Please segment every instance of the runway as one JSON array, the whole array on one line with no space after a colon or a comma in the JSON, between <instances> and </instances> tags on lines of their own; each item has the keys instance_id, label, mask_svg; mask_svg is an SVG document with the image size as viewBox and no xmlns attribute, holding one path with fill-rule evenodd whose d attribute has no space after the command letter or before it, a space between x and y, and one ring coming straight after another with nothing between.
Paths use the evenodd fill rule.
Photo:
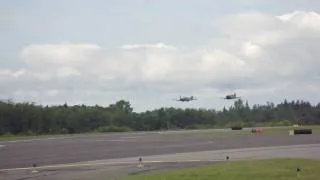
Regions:
<instances>
[{"instance_id":1,"label":"runway","mask_svg":"<svg viewBox=\"0 0 320 180\"><path fill-rule=\"evenodd\" d=\"M205 130L204 131L198 130L198 131L150 133L120 133L95 136L87 136L63 137L57 138L1 142L0 155L0 169L21 168L30 167L34 163L40 166L59 164L72 163L105 159L114 159L165 154L191 152L219 150L240 148L259 147L281 146L286 145L315 144L320 143L319 134L296 136L289 136L288 134L272 135L256 135L236 136L217 136L217 132ZM222 132L226 135L227 132Z\"/></svg>"},{"instance_id":2,"label":"runway","mask_svg":"<svg viewBox=\"0 0 320 180\"><path fill-rule=\"evenodd\" d=\"M230 157L229 161L266 159L273 158L305 158L320 159L320 144L308 144L304 145L297 145L253 148L243 148L220 150L168 154L147 156L143 157L142 165L139 168L138 157L110 159L72 164L66 164L37 167L37 173L32 173L32 168L4 170L0 171L0 178L4 180L32 179L37 180L58 180L62 179L75 180L84 180L88 179L99 180L119 178L129 174L136 174L162 170L168 170L205 165L210 164L228 162L225 158L226 156Z\"/></svg>"}]
</instances>

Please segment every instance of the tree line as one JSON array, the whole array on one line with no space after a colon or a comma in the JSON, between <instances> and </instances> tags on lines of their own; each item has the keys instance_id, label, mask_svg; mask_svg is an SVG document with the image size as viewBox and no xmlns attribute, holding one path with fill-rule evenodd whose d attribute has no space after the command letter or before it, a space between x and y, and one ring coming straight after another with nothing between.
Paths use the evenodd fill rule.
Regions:
<instances>
[{"instance_id":1,"label":"tree line","mask_svg":"<svg viewBox=\"0 0 320 180\"><path fill-rule=\"evenodd\" d=\"M17 103L9 101L0 101L0 135L17 134L31 135L38 134L67 134L93 132L109 132L132 131L147 131L171 129L188 129L211 128L223 128L233 126L244 126L248 127L261 126L290 125L300 123L307 125L316 124L320 124L320 104L313 106L309 102L300 100L288 102L287 99L276 105L272 102L268 102L263 105L254 105L250 108L247 102L240 99L235 101L233 106L218 111L214 109L183 109L170 107L156 109L139 113L133 112L130 102L123 100L117 102L106 107L97 105L93 106L79 105L69 106L66 104L55 106L44 106L29 102Z\"/></svg>"}]
</instances>

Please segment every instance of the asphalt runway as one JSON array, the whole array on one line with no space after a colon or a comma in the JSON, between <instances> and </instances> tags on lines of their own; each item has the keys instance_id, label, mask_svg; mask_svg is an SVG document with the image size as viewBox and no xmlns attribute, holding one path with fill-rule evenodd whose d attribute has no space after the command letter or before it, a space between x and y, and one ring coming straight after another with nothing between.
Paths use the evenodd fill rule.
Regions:
<instances>
[{"instance_id":1,"label":"asphalt runway","mask_svg":"<svg viewBox=\"0 0 320 180\"><path fill-rule=\"evenodd\" d=\"M158 133L160 132L148 133L120 133L95 136L78 136L70 137L70 136L55 138L29 140L7 141L0 142L2 146L0 149L0 169L20 168L29 167L34 163L40 166L56 164L74 163L78 162L99 160L104 159L114 159L134 157L188 152L207 151L229 149L255 147L263 147L285 145L314 144L320 143L319 134L294 136L289 136L288 134L278 135L259 135L237 136L229 136L215 137L215 134L207 130L201 131L177 131Z\"/></svg>"},{"instance_id":2,"label":"asphalt runway","mask_svg":"<svg viewBox=\"0 0 320 180\"><path fill-rule=\"evenodd\" d=\"M103 160L87 162L76 164L48 166L37 168L38 172L32 173L32 169L19 169L3 171L0 171L0 178L4 180L19 180L23 179L42 180L85 180L90 179L95 180L116 179L127 175L147 173L157 171L179 169L189 167L194 167L218 163L225 163L229 161L248 160L254 160L274 158L303 158L320 159L320 144L308 144L304 145L279 146L271 147L247 148L231 149L222 150L204 151L198 152L180 153L157 155L143 157L142 166L137 161L137 157ZM228 155L230 158L228 161L224 158Z\"/></svg>"}]
</instances>

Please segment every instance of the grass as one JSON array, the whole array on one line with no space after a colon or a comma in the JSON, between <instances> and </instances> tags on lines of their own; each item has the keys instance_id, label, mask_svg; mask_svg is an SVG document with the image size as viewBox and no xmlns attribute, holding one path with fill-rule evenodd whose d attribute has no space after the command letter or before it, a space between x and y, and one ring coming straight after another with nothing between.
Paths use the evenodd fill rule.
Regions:
<instances>
[{"instance_id":1,"label":"grass","mask_svg":"<svg viewBox=\"0 0 320 180\"><path fill-rule=\"evenodd\" d=\"M319 133L320 131L320 126L313 125L315 126L307 126L297 127L287 126L271 128L264 128L263 133L263 134L270 135L274 135L285 134L285 135L289 134L289 130L298 129L302 129L300 128L307 129L312 129L313 131L313 133Z\"/></svg>"},{"instance_id":2,"label":"grass","mask_svg":"<svg viewBox=\"0 0 320 180\"><path fill-rule=\"evenodd\" d=\"M302 180L320 180L320 160L294 159L274 159L272 160L258 160L230 162L226 163L189 169L170 171L152 173L148 174L138 175L133 175L125 177L120 180L213 180L211 179L218 180L293 180L297 179ZM300 166L301 170L299 177L298 178L296 170L297 166Z\"/></svg>"},{"instance_id":3,"label":"grass","mask_svg":"<svg viewBox=\"0 0 320 180\"><path fill-rule=\"evenodd\" d=\"M90 136L99 135L103 135L110 134L112 133L107 133L93 132L91 132L89 133L70 134L51 134L33 135L6 135L0 136L0 143L1 141L16 140L28 140L33 139L50 138L69 137L74 137L85 136L92 135Z\"/></svg>"},{"instance_id":4,"label":"grass","mask_svg":"<svg viewBox=\"0 0 320 180\"><path fill-rule=\"evenodd\" d=\"M64 135L2 135L4 136L0 136L0 141L16 140L25 140L38 138L42 138L57 137L61 137Z\"/></svg>"},{"instance_id":5,"label":"grass","mask_svg":"<svg viewBox=\"0 0 320 180\"><path fill-rule=\"evenodd\" d=\"M190 138L207 139L232 136L250 136L254 135L251 132L251 128L250 128L246 130L239 130L229 131L231 130L223 131L210 131L196 132L190 133L184 132L176 134L163 134L171 137ZM312 132L315 133L320 134L320 126L308 126L298 127L286 126L282 126L284 127L279 127L263 128L263 132L258 136L278 135L289 135L289 130L297 128L310 128L314 131Z\"/></svg>"}]
</instances>

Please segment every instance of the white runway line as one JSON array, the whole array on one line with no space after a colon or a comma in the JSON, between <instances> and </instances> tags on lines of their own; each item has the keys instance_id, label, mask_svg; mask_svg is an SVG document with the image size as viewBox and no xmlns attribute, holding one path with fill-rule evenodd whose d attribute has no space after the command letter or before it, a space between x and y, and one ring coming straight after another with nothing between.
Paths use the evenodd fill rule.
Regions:
<instances>
[{"instance_id":1,"label":"white runway line","mask_svg":"<svg viewBox=\"0 0 320 180\"><path fill-rule=\"evenodd\" d=\"M14 140L4 141L0 141L3 143L20 143L31 142L40 141L55 140L66 139L70 139L73 137L51 137L47 138L43 138L27 139Z\"/></svg>"},{"instance_id":2,"label":"white runway line","mask_svg":"<svg viewBox=\"0 0 320 180\"><path fill-rule=\"evenodd\" d=\"M1 145L0 143L0 148L5 147L5 145Z\"/></svg>"},{"instance_id":3,"label":"white runway line","mask_svg":"<svg viewBox=\"0 0 320 180\"><path fill-rule=\"evenodd\" d=\"M107 139L103 140L104 139L100 140L94 140L97 142L107 142L105 141L110 142L134 142L137 140L133 140L119 139L113 139L109 140Z\"/></svg>"},{"instance_id":4,"label":"white runway line","mask_svg":"<svg viewBox=\"0 0 320 180\"><path fill-rule=\"evenodd\" d=\"M48 140L57 139L59 138L51 137L51 138L47 138Z\"/></svg>"},{"instance_id":5,"label":"white runway line","mask_svg":"<svg viewBox=\"0 0 320 180\"><path fill-rule=\"evenodd\" d=\"M124 136L126 137L121 137L119 138L128 139L135 139L141 137L139 136Z\"/></svg>"},{"instance_id":6,"label":"white runway line","mask_svg":"<svg viewBox=\"0 0 320 180\"><path fill-rule=\"evenodd\" d=\"M194 133L201 132L203 133L208 132L223 131L228 130L226 129L207 129L203 130L178 130L174 131L172 130L168 131L164 131L156 132L159 134L179 134Z\"/></svg>"},{"instance_id":7,"label":"white runway line","mask_svg":"<svg viewBox=\"0 0 320 180\"><path fill-rule=\"evenodd\" d=\"M110 162L92 163L88 163L70 164L60 164L56 165L40 166L35 169L39 169L37 170L45 169L64 168L73 167L89 166L108 165L115 165L113 166L120 165L132 165L139 164L139 162L129 161L120 161L118 162ZM158 163L165 163L190 162L202 162L202 160L174 160L170 161L152 160L146 160L148 161L143 161L143 164ZM17 168L5 169L1 169L0 172L16 171L23 170L30 170L34 168L32 167L28 167L24 168ZM220 161L222 160L207 160L207 162L211 162Z\"/></svg>"}]
</instances>

